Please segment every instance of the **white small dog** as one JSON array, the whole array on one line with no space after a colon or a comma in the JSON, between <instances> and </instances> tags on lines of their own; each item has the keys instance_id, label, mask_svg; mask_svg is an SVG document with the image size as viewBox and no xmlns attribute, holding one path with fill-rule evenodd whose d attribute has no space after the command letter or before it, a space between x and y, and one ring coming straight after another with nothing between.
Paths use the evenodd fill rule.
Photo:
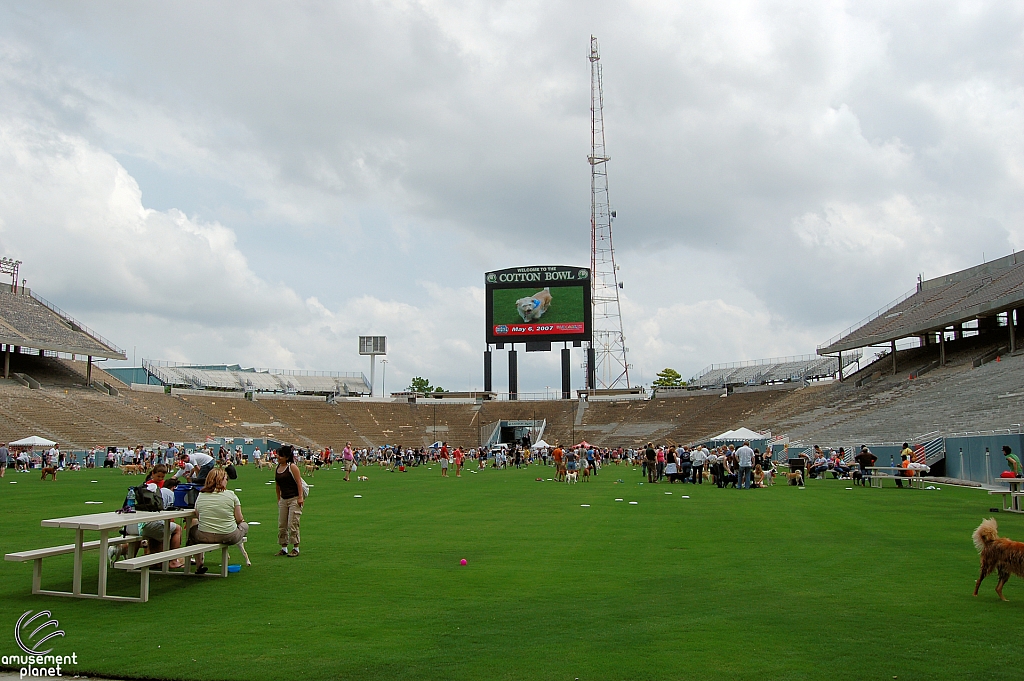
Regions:
<instances>
[{"instance_id":1,"label":"white small dog","mask_svg":"<svg viewBox=\"0 0 1024 681\"><path fill-rule=\"evenodd\" d=\"M568 471L566 474L566 482L569 484L573 484L577 483L578 475L578 471Z\"/></svg>"},{"instance_id":2,"label":"white small dog","mask_svg":"<svg viewBox=\"0 0 1024 681\"><path fill-rule=\"evenodd\" d=\"M516 302L517 309L524 322L538 321L548 309L552 301L552 297L549 288L545 288L531 296L518 299Z\"/></svg>"},{"instance_id":3,"label":"white small dog","mask_svg":"<svg viewBox=\"0 0 1024 681\"><path fill-rule=\"evenodd\" d=\"M368 476L357 476L357 481L368 481Z\"/></svg>"}]
</instances>

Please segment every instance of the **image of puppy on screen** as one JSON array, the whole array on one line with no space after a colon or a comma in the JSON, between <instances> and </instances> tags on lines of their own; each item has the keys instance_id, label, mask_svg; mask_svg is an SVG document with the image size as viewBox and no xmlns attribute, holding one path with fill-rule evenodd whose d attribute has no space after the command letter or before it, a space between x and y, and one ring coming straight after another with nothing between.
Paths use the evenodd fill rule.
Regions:
<instances>
[{"instance_id":1,"label":"image of puppy on screen","mask_svg":"<svg viewBox=\"0 0 1024 681\"><path fill-rule=\"evenodd\" d=\"M526 323L539 320L549 308L552 298L549 287L543 289L530 296L521 298L516 301L516 306L519 314Z\"/></svg>"}]
</instances>

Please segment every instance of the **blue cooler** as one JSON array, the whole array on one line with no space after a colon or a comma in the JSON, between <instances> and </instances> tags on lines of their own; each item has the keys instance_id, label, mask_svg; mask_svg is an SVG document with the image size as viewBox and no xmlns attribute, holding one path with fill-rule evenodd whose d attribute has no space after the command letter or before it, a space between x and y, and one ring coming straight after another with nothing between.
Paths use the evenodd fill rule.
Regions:
<instances>
[{"instance_id":1,"label":"blue cooler","mask_svg":"<svg viewBox=\"0 0 1024 681\"><path fill-rule=\"evenodd\" d=\"M179 483L174 491L174 508L194 508L196 499L201 489L199 485L187 483Z\"/></svg>"}]
</instances>

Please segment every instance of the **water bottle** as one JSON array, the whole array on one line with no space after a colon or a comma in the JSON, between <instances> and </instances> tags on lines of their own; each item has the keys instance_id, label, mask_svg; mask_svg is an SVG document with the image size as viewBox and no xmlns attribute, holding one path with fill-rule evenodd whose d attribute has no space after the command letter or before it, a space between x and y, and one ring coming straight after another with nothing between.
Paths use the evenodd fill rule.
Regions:
<instances>
[{"instance_id":1,"label":"water bottle","mask_svg":"<svg viewBox=\"0 0 1024 681\"><path fill-rule=\"evenodd\" d=\"M890 467L895 467L894 459L894 455L890 455Z\"/></svg>"},{"instance_id":2,"label":"water bottle","mask_svg":"<svg viewBox=\"0 0 1024 681\"><path fill-rule=\"evenodd\" d=\"M126 501L126 506L134 511L136 504L136 495L134 487L130 487L129 490Z\"/></svg>"}]
</instances>

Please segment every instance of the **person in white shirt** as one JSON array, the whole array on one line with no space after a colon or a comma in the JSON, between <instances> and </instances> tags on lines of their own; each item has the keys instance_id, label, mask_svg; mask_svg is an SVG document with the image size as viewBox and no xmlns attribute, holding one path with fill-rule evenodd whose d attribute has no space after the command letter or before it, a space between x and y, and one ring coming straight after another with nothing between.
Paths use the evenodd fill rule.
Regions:
<instances>
[{"instance_id":1,"label":"person in white shirt","mask_svg":"<svg viewBox=\"0 0 1024 681\"><path fill-rule=\"evenodd\" d=\"M753 466L754 451L750 448L749 442L744 442L742 446L736 450L736 455L739 468L739 487L742 489L751 489L751 474Z\"/></svg>"},{"instance_id":2,"label":"person in white shirt","mask_svg":"<svg viewBox=\"0 0 1024 681\"><path fill-rule=\"evenodd\" d=\"M179 454L178 461L180 468L179 473L191 474L190 481L196 484L203 485L208 473L213 470L215 463L215 459L211 456L203 452L195 452L191 454L185 453Z\"/></svg>"},{"instance_id":3,"label":"person in white shirt","mask_svg":"<svg viewBox=\"0 0 1024 681\"><path fill-rule=\"evenodd\" d=\"M691 482L694 484L702 484L703 480L703 471L705 463L707 459L707 451L702 445L691 451L691 469L692 475Z\"/></svg>"}]
</instances>

